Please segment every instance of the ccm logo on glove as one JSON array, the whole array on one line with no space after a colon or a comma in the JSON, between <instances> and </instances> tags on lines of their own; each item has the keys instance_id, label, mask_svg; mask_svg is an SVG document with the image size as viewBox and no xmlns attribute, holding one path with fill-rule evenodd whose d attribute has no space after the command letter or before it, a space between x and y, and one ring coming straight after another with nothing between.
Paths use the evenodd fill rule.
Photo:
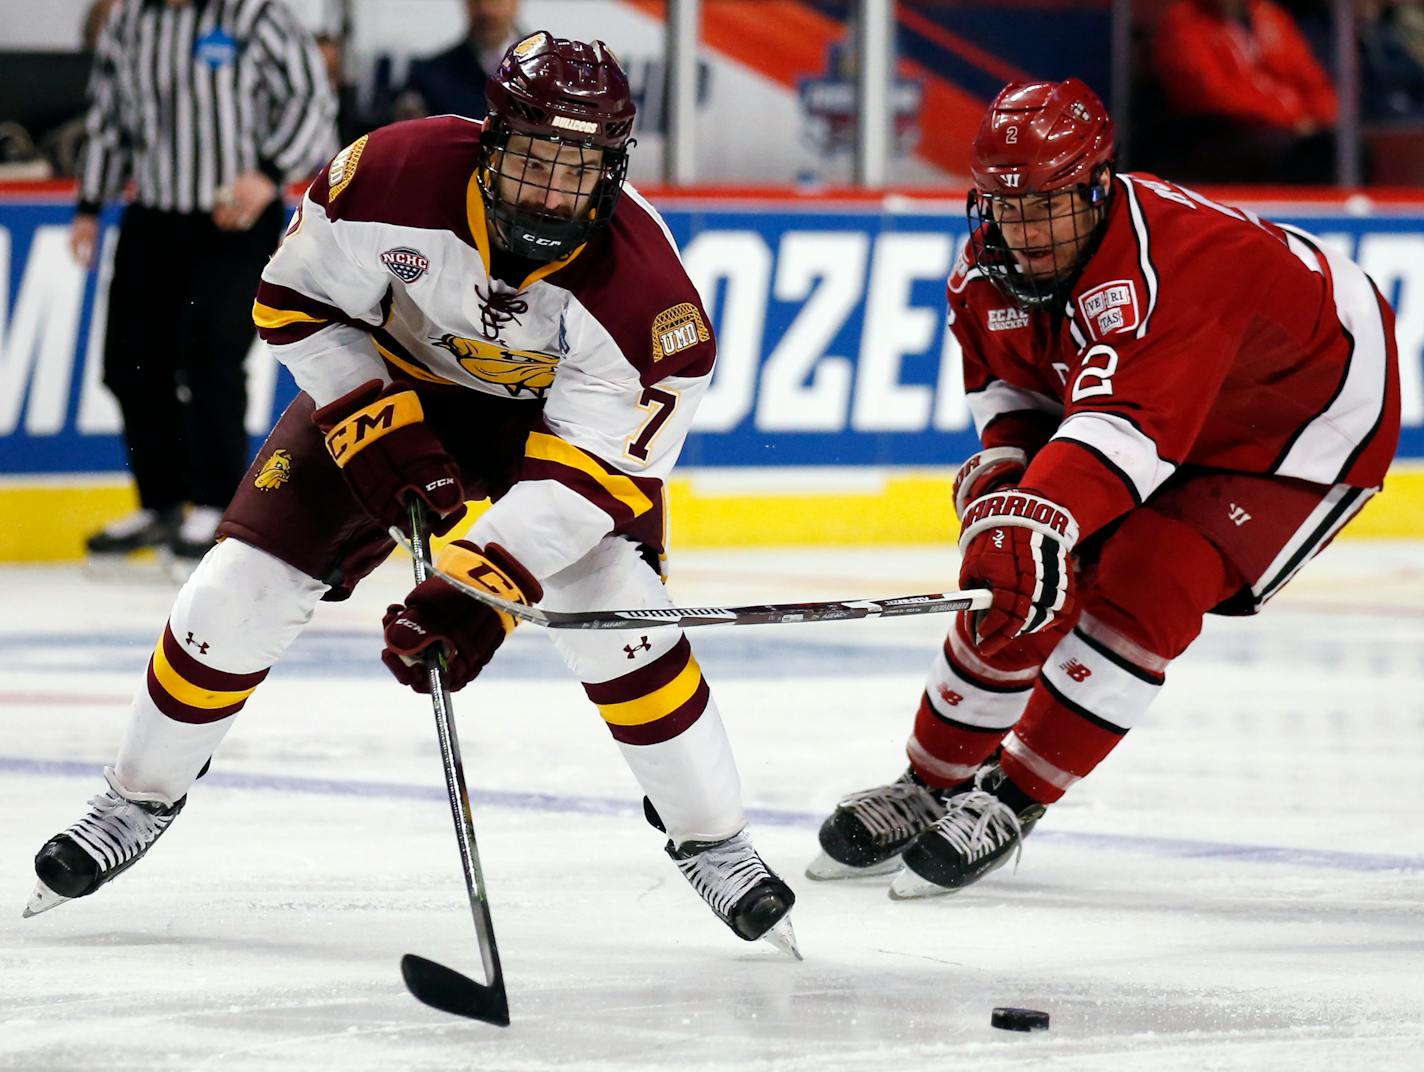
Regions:
<instances>
[{"instance_id":1,"label":"ccm logo on glove","mask_svg":"<svg viewBox=\"0 0 1424 1072\"><path fill-rule=\"evenodd\" d=\"M397 680L421 693L429 690L429 675L421 661L432 646L445 654L447 686L453 693L476 678L517 622L510 614L475 601L438 577L430 577L410 591L403 604L390 605L383 621L386 646L381 659ZM441 552L434 563L438 571L464 578L509 601L528 605L542 598L542 586L516 559L496 543L481 547L467 541L454 541Z\"/></svg>"},{"instance_id":2,"label":"ccm logo on glove","mask_svg":"<svg viewBox=\"0 0 1424 1072\"><path fill-rule=\"evenodd\" d=\"M384 397L353 412L332 426L325 436L325 442L329 453L338 466L344 468L356 454L371 444L398 429L423 421L424 416L420 401L413 391L405 390Z\"/></svg>"},{"instance_id":3,"label":"ccm logo on glove","mask_svg":"<svg viewBox=\"0 0 1424 1072\"><path fill-rule=\"evenodd\" d=\"M459 478L459 468L425 421L419 396L408 387L371 380L312 414L312 421L323 431L326 448L359 503L386 527L406 527L409 520L407 497L413 493L432 511L431 532L441 536L463 517L465 494Z\"/></svg>"}]
</instances>

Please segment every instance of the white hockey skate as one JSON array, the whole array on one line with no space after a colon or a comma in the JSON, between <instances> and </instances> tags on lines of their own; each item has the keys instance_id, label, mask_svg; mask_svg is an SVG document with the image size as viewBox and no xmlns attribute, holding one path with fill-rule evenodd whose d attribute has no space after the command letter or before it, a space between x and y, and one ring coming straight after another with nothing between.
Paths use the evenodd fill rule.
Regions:
<instances>
[{"instance_id":1,"label":"white hockey skate","mask_svg":"<svg viewBox=\"0 0 1424 1072\"><path fill-rule=\"evenodd\" d=\"M89 800L90 811L79 821L44 844L34 860L38 882L22 915L26 918L40 914L70 900L89 895L138 861L165 831L184 806L187 796L170 805L150 795L127 795L120 791L113 768L104 768L109 789Z\"/></svg>"},{"instance_id":2,"label":"white hockey skate","mask_svg":"<svg viewBox=\"0 0 1424 1072\"><path fill-rule=\"evenodd\" d=\"M992 793L1004 778L997 764L980 770L973 790L950 797L945 814L904 848L900 858L904 865L891 884L889 896L896 901L953 893L975 882L1007 862L1011 854L1017 863L1024 839L1046 810L1043 804L1033 803L1017 811Z\"/></svg>"},{"instance_id":3,"label":"white hockey skate","mask_svg":"<svg viewBox=\"0 0 1424 1072\"><path fill-rule=\"evenodd\" d=\"M917 835L928 828L945 813L944 794L919 783L911 770L906 770L896 782L849 795L841 800L834 811L821 825L819 837L822 853L806 867L806 877L820 881L889 874L900 868L900 851Z\"/></svg>"},{"instance_id":4,"label":"white hockey skate","mask_svg":"<svg viewBox=\"0 0 1424 1072\"><path fill-rule=\"evenodd\" d=\"M748 942L763 938L776 948L798 960L802 959L788 914L795 902L795 894L762 860L744 832L719 842L690 842L676 848L670 840L665 849L682 874L718 917L739 937Z\"/></svg>"}]
</instances>

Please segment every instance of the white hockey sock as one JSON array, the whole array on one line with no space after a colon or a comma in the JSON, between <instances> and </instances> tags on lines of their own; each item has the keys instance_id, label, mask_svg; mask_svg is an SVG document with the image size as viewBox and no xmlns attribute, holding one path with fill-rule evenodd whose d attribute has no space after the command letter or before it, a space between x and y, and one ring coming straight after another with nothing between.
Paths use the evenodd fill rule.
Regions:
<instances>
[{"instance_id":1,"label":"white hockey sock","mask_svg":"<svg viewBox=\"0 0 1424 1072\"><path fill-rule=\"evenodd\" d=\"M267 553L230 538L210 550L181 590L150 661L144 686L138 691L113 771L121 786L134 793L154 794L171 803L185 794L234 721L238 710L310 619L326 586Z\"/></svg>"}]
</instances>

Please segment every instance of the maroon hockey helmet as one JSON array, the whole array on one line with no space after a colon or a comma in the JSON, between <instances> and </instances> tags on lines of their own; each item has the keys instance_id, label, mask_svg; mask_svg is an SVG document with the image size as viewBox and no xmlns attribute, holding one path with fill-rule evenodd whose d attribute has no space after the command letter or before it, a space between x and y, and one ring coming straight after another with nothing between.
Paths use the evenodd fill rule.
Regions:
<instances>
[{"instance_id":1,"label":"maroon hockey helmet","mask_svg":"<svg viewBox=\"0 0 1424 1072\"><path fill-rule=\"evenodd\" d=\"M617 58L602 41L585 42L560 38L541 30L512 45L485 87L489 106L479 183L487 210L503 244L513 253L533 260L552 261L566 255L609 222L626 174L630 137L636 110L627 78ZM532 152L511 152L510 140L516 137L550 143L563 161L571 160L586 173L598 172L592 191L581 191L587 207L569 217L547 207L548 194L559 190L552 168L542 168ZM504 179L505 196L501 196L499 180Z\"/></svg>"},{"instance_id":2,"label":"maroon hockey helmet","mask_svg":"<svg viewBox=\"0 0 1424 1072\"><path fill-rule=\"evenodd\" d=\"M1010 83L997 95L986 113L972 147L971 172L975 186L969 197L969 222L980 265L989 277L1020 304L1049 305L1063 296L1102 234L1109 189L1101 182L1115 164L1114 124L1100 98L1077 77L1063 81ZM1021 223L1027 198L1072 191L1082 199L1068 202L1072 213L1059 212L1053 231L1061 254L1040 270L1031 270L1035 262ZM1019 226L1008 225L1016 241L1007 241L1004 225L1012 218ZM1047 217L1028 217L1029 224L1046 225Z\"/></svg>"}]
</instances>

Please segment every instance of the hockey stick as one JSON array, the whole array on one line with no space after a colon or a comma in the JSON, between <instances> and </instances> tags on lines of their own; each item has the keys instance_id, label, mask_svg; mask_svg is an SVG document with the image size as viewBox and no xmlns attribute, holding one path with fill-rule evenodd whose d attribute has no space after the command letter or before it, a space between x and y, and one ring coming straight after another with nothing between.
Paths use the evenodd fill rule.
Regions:
<instances>
[{"instance_id":1,"label":"hockey stick","mask_svg":"<svg viewBox=\"0 0 1424 1072\"><path fill-rule=\"evenodd\" d=\"M453 712L445 677L444 655L435 652L425 658L449 801L486 980L484 985L450 968L412 953L402 956L401 969L406 986L419 1001L443 1011L501 1026L510 1025L507 997L477 847ZM400 540L411 551L416 584L423 582L432 572L428 555L429 529L421 501L413 498L410 505L411 540Z\"/></svg>"},{"instance_id":2,"label":"hockey stick","mask_svg":"<svg viewBox=\"0 0 1424 1072\"><path fill-rule=\"evenodd\" d=\"M903 616L987 609L992 603L992 591L981 589L893 597L874 600L866 599L755 605L735 607L685 607L575 612L548 611L507 600L431 566L434 575L478 601L534 625L552 629L611 630L648 628L653 625L673 625L683 628L714 625L781 624ZM393 538L415 557L412 544L397 527L390 530Z\"/></svg>"}]
</instances>

